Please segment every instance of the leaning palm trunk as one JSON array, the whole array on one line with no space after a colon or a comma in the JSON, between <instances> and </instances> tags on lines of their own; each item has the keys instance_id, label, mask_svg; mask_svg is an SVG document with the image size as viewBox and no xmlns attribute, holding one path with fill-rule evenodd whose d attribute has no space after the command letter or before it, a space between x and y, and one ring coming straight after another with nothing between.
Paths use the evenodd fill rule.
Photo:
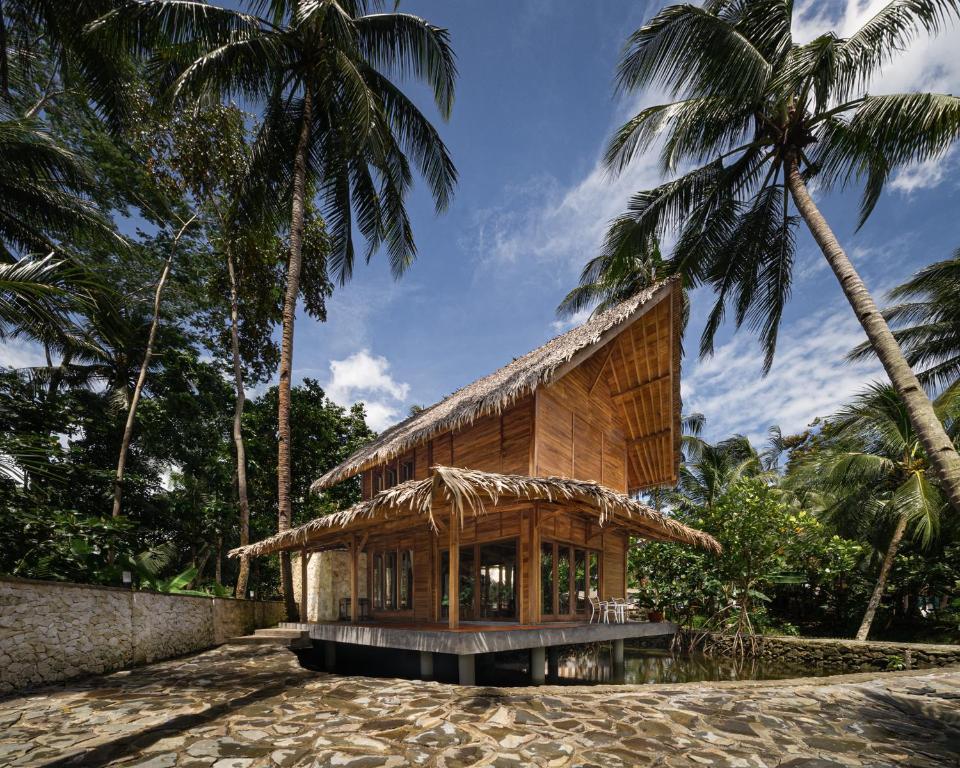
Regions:
<instances>
[{"instance_id":1,"label":"leaning palm trunk","mask_svg":"<svg viewBox=\"0 0 960 768\"><path fill-rule=\"evenodd\" d=\"M960 512L960 458L935 411L868 290L811 197L795 160L788 177L789 188L799 211L836 276L846 296L893 385L906 407L910 421L930 463L936 471L942 488L955 512Z\"/></svg>"},{"instance_id":2,"label":"leaning palm trunk","mask_svg":"<svg viewBox=\"0 0 960 768\"><path fill-rule=\"evenodd\" d=\"M162 294L169 276L179 240L197 216L192 216L181 228L174 239L156 287L153 306L153 316L143 360L130 402L121 443L114 485L112 517L119 517L121 510L121 501L126 459L132 435L137 409L147 377L159 324Z\"/></svg>"},{"instance_id":3,"label":"leaning palm trunk","mask_svg":"<svg viewBox=\"0 0 960 768\"><path fill-rule=\"evenodd\" d=\"M880 604L889 574L907 525L907 515L900 515L883 561L876 585L870 599L860 627L855 638L862 641L867 640L876 611Z\"/></svg>"},{"instance_id":4,"label":"leaning palm trunk","mask_svg":"<svg viewBox=\"0 0 960 768\"><path fill-rule=\"evenodd\" d=\"M249 504L248 500L245 455L245 447L242 434L242 419L245 403L245 391L239 345L239 298L234 261L232 251L228 242L227 247L227 265L230 284L231 306L231 346L233 362L236 394L233 424L233 437L236 454L237 489L240 518L239 523L239 538L241 547L249 543ZM241 559L234 597L241 599L245 598L249 573L249 559L245 557Z\"/></svg>"},{"instance_id":5,"label":"leaning palm trunk","mask_svg":"<svg viewBox=\"0 0 960 768\"><path fill-rule=\"evenodd\" d=\"M291 434L290 430L291 382L294 325L301 270L306 188L306 166L312 116L311 94L308 87L304 94L302 124L294 161L289 255L286 286L282 316L282 331L278 394L278 533L290 529L292 517L291 488ZM293 593L292 572L289 552L280 552L281 586L288 620L293 621L297 619L297 607Z\"/></svg>"}]
</instances>

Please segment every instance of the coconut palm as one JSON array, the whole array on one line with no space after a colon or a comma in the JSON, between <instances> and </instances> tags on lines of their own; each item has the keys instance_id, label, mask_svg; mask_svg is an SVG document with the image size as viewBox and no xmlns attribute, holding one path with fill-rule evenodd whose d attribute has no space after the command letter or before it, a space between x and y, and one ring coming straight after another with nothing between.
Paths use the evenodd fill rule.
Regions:
<instances>
[{"instance_id":1,"label":"coconut palm","mask_svg":"<svg viewBox=\"0 0 960 768\"><path fill-rule=\"evenodd\" d=\"M86 165L68 149L60 145L33 120L20 118L0 119L0 260L12 262L15 253L48 253L53 250L60 250L60 242L81 230L95 229L105 231L107 226L102 216L84 195L91 187L92 177Z\"/></svg>"},{"instance_id":2,"label":"coconut palm","mask_svg":"<svg viewBox=\"0 0 960 768\"><path fill-rule=\"evenodd\" d=\"M936 483L929 473L929 463L911 422L903 400L890 385L875 384L830 419L832 434L828 445L804 460L800 475L807 479L809 486L824 491L831 502L822 512L836 527L875 541L879 538L883 552L878 578L856 637L862 641L867 638L901 542L909 528L922 546L929 546L937 537L944 500ZM938 416L944 420L950 433L956 432L960 409L960 390L949 390L933 404Z\"/></svg>"},{"instance_id":3,"label":"coconut palm","mask_svg":"<svg viewBox=\"0 0 960 768\"><path fill-rule=\"evenodd\" d=\"M367 241L366 259L385 246L394 276L401 276L417 253L405 206L414 164L428 184L439 212L448 205L457 174L438 132L391 78L412 77L426 82L444 119L452 108L456 67L446 31L406 13L368 13L383 6L373 0L313 0L289 3L282 0L258 3L263 17L184 0L129 3L95 23L89 33L106 45L160 52L153 65L159 81L172 72L171 94L180 100L233 96L265 105L252 172L261 189L251 215L261 215L263 204L289 204L289 248L282 322L279 380L278 529L285 530L291 522L290 396L294 325L301 272L304 223L308 198L316 194L331 242L331 270L343 284L351 277L355 259L353 228ZM281 581L289 616L296 614L289 555L281 554Z\"/></svg>"},{"instance_id":4,"label":"coconut palm","mask_svg":"<svg viewBox=\"0 0 960 768\"><path fill-rule=\"evenodd\" d=\"M639 153L659 142L662 171L669 174L694 166L659 187L634 194L627 210L610 228L603 251L618 259L639 251L643 244L672 230L678 238L669 264L693 286L710 285L718 294L701 339L701 354L709 354L728 308L732 310L736 326L747 325L760 335L765 351L765 371L772 365L782 312L790 294L796 230L802 218L826 258L908 412L912 424L955 509L960 511L960 459L875 303L810 194L807 183L815 179L821 190L864 182L860 222L867 220L890 173L903 165L939 157L960 134L960 97L927 93L865 94L866 84L920 33L935 34L960 15L960 0L893 0L848 39L829 32L801 46L791 39L794 4L788 0L708 0L703 6L669 5L630 37L618 69L619 89L625 93L652 86L665 90L674 101L642 109L619 130L609 146L605 163L618 173Z\"/></svg>"},{"instance_id":5,"label":"coconut palm","mask_svg":"<svg viewBox=\"0 0 960 768\"><path fill-rule=\"evenodd\" d=\"M960 249L956 249L952 258L929 265L905 283L890 292L889 298L896 303L883 311L884 318L898 328L893 335L905 352L908 362L915 368L919 368L918 377L923 384L938 388L947 387L960 380ZM862 359L875 354L869 344L862 344L851 353L851 359Z\"/></svg>"},{"instance_id":6,"label":"coconut palm","mask_svg":"<svg viewBox=\"0 0 960 768\"><path fill-rule=\"evenodd\" d=\"M682 501L694 506L709 507L734 483L744 477L761 475L763 470L760 456L744 435L736 435L714 444L709 443L701 438L687 435L684 442L684 460L681 465L677 492Z\"/></svg>"}]
</instances>

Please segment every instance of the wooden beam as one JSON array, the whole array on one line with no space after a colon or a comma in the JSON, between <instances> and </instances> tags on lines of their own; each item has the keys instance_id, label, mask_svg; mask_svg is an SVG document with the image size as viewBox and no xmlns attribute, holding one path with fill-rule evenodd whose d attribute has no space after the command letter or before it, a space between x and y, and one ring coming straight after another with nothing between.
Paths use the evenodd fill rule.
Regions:
<instances>
[{"instance_id":1,"label":"wooden beam","mask_svg":"<svg viewBox=\"0 0 960 768\"><path fill-rule=\"evenodd\" d=\"M627 442L628 446L633 446L633 447L661 438L666 435L670 435L672 431L670 428L662 430L632 439Z\"/></svg>"},{"instance_id":2,"label":"wooden beam","mask_svg":"<svg viewBox=\"0 0 960 768\"><path fill-rule=\"evenodd\" d=\"M594 391L597 386L606 367L618 342L615 341L608 344L608 348L601 365L588 390L588 396L592 396Z\"/></svg>"},{"instance_id":3,"label":"wooden beam","mask_svg":"<svg viewBox=\"0 0 960 768\"><path fill-rule=\"evenodd\" d=\"M300 553L300 578L301 582L300 619L303 622L308 621L308 569L307 569L309 554L304 548Z\"/></svg>"},{"instance_id":4,"label":"wooden beam","mask_svg":"<svg viewBox=\"0 0 960 768\"><path fill-rule=\"evenodd\" d=\"M351 622L355 624L359 621L359 575L358 571L359 555L359 543L356 535L351 536L350 559L350 598Z\"/></svg>"},{"instance_id":5,"label":"wooden beam","mask_svg":"<svg viewBox=\"0 0 960 768\"><path fill-rule=\"evenodd\" d=\"M370 533L367 531L360 540L359 545L359 551L363 551L365 550Z\"/></svg>"},{"instance_id":6,"label":"wooden beam","mask_svg":"<svg viewBox=\"0 0 960 768\"><path fill-rule=\"evenodd\" d=\"M671 378L671 373L667 373L637 385L628 388L620 392L613 393L611 396L612 399L618 402L623 399L634 396L646 389Z\"/></svg>"}]
</instances>

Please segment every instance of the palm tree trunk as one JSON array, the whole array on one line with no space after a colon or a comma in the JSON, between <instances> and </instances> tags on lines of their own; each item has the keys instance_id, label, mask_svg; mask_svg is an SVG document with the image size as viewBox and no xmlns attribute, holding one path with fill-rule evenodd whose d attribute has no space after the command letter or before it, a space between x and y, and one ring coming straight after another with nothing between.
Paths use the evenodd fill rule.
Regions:
<instances>
[{"instance_id":1,"label":"palm tree trunk","mask_svg":"<svg viewBox=\"0 0 960 768\"><path fill-rule=\"evenodd\" d=\"M960 512L960 458L931 404L869 292L811 197L794 160L788 179L789 188L799 211L835 274L846 296L895 389L904 402L911 424L931 464L937 473L942 488L955 512Z\"/></svg>"},{"instance_id":2,"label":"palm tree trunk","mask_svg":"<svg viewBox=\"0 0 960 768\"><path fill-rule=\"evenodd\" d=\"M236 393L233 426L233 437L236 454L236 464L239 517L239 544L244 547L249 544L249 504L248 500L244 442L242 432L242 419L245 403L245 391L242 366L239 348L239 298L234 261L231 247L229 242L226 247L227 263L230 284L231 306L231 343ZM249 575L249 557L242 556L240 563L235 593L236 599L244 599Z\"/></svg>"},{"instance_id":3,"label":"palm tree trunk","mask_svg":"<svg viewBox=\"0 0 960 768\"><path fill-rule=\"evenodd\" d=\"M306 188L306 164L311 132L312 112L311 94L308 86L304 95L302 123L294 160L289 254L286 285L282 317L282 331L278 394L278 531L288 530L292 521L291 484L291 434L290 430L291 382L294 325L301 270ZM296 621L298 613L293 588L290 555L283 550L280 554L281 584L288 621Z\"/></svg>"},{"instance_id":4,"label":"palm tree trunk","mask_svg":"<svg viewBox=\"0 0 960 768\"><path fill-rule=\"evenodd\" d=\"M129 407L121 444L114 484L114 491L112 517L119 517L121 510L121 499L126 459L131 439L138 405L146 379L153 352L156 335L159 324L162 293L168 279L178 242L188 227L195 219L195 214L183 225L173 240L168 257L165 262L156 288L153 306L153 315L144 356Z\"/></svg>"},{"instance_id":5,"label":"palm tree trunk","mask_svg":"<svg viewBox=\"0 0 960 768\"><path fill-rule=\"evenodd\" d=\"M906 515L901 515L887 549L877 582L868 604L862 623L856 635L856 640L867 640L876 611L880 604L887 580L891 568L907 525L907 519Z\"/></svg>"}]
</instances>

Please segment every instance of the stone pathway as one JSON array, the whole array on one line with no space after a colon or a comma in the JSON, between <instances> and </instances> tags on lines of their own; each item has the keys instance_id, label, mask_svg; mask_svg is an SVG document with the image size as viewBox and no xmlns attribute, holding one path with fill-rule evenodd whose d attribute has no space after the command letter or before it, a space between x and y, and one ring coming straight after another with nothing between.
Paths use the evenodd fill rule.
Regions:
<instances>
[{"instance_id":1,"label":"stone pathway","mask_svg":"<svg viewBox=\"0 0 960 768\"><path fill-rule=\"evenodd\" d=\"M463 688L423 682L334 676L302 669L289 651L273 647L227 646L201 654L0 700L0 765L48 765L245 768L259 766L349 766L356 768L403 766L595 766L602 768L640 765L823 768L830 766L960 766L960 669L768 683L505 689Z\"/></svg>"}]
</instances>

